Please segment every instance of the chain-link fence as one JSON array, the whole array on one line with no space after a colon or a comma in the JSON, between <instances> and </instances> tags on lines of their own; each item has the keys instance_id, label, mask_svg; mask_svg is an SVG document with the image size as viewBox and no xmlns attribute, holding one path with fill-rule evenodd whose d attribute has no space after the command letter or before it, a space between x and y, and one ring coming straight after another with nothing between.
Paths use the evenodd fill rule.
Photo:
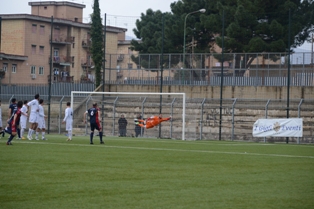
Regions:
<instances>
[{"instance_id":1,"label":"chain-link fence","mask_svg":"<svg viewBox=\"0 0 314 209\"><path fill-rule=\"evenodd\" d=\"M222 109L221 127L220 124L220 99L214 99L200 98L196 99L186 99L185 120L185 140L219 140L219 129L221 128L221 140L240 141L271 142L285 142L285 138L276 137L258 138L252 136L252 130L254 122L258 119L263 118L286 118L287 115L286 100L239 99L235 98L231 99L223 99L221 111ZM75 135L84 135L88 136L90 132L89 124L83 124L83 118L84 112L91 107L93 102L97 102L102 114L104 134L108 136L119 136L118 119L122 113L128 121L127 130L127 137L135 136L135 124L134 120L138 114L142 115L144 119L154 115L159 115L160 110L164 118L172 115L172 120L164 122L158 127L146 130L142 129L140 137L150 137L178 139L182 139L183 117L182 119L183 107L182 98L178 97L162 96L130 96L90 96L82 95L74 98L74 124L73 126ZM297 138L290 137L288 142L297 143L314 143L314 100L294 99L290 101L289 114L289 118L303 118L303 137ZM63 96L61 97L52 97L50 105L49 130L52 133L66 134L65 126L61 123L64 117L64 111L66 107L66 102L71 101L70 97ZM2 100L2 109L5 110L11 98L7 100ZM31 100L33 95L24 95L23 99ZM44 103L45 114L48 115L48 104ZM48 96L41 96L46 102ZM21 97L16 97L19 101ZM5 114L2 119L6 119ZM48 121L45 122L47 127Z\"/></svg>"},{"instance_id":2,"label":"chain-link fence","mask_svg":"<svg viewBox=\"0 0 314 209\"><path fill-rule=\"evenodd\" d=\"M283 53L267 53L241 54L237 53L229 54L225 54L223 67L221 61L221 54L191 54L185 55L185 63L183 63L183 54L167 54L162 56L158 54L106 54L106 70L105 83L114 84L129 84L133 85L137 84L154 85L161 83L161 76L165 85L206 85L213 86L220 85L221 76L224 76L223 83L227 86L288 86L288 73L290 73L291 86L314 86L314 72L313 53L308 52L304 53L295 53L290 55Z\"/></svg>"}]
</instances>

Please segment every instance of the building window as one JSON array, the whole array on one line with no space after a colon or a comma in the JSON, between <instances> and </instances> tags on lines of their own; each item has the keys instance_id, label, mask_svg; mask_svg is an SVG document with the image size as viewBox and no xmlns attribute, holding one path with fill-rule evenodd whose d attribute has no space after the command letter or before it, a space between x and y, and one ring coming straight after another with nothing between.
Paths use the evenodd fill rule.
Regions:
<instances>
[{"instance_id":1,"label":"building window","mask_svg":"<svg viewBox=\"0 0 314 209\"><path fill-rule=\"evenodd\" d=\"M54 50L54 54L53 57L54 55L53 60L54 62L59 63L60 61L59 53L59 49L55 48Z\"/></svg>"},{"instance_id":2,"label":"building window","mask_svg":"<svg viewBox=\"0 0 314 209\"><path fill-rule=\"evenodd\" d=\"M16 73L17 67L17 65L16 64L12 64L12 73Z\"/></svg>"},{"instance_id":3,"label":"building window","mask_svg":"<svg viewBox=\"0 0 314 209\"><path fill-rule=\"evenodd\" d=\"M58 42L60 41L60 30L59 26L56 26L54 29L53 34L54 40Z\"/></svg>"},{"instance_id":4,"label":"building window","mask_svg":"<svg viewBox=\"0 0 314 209\"><path fill-rule=\"evenodd\" d=\"M39 49L39 54L43 55L44 53L44 46L40 46Z\"/></svg>"},{"instance_id":5,"label":"building window","mask_svg":"<svg viewBox=\"0 0 314 209\"><path fill-rule=\"evenodd\" d=\"M41 25L40 26L40 35L45 35L45 26Z\"/></svg>"},{"instance_id":6,"label":"building window","mask_svg":"<svg viewBox=\"0 0 314 209\"><path fill-rule=\"evenodd\" d=\"M45 6L44 9L47 10L47 6Z\"/></svg>"},{"instance_id":7,"label":"building window","mask_svg":"<svg viewBox=\"0 0 314 209\"><path fill-rule=\"evenodd\" d=\"M54 68L54 75L58 76L59 74L59 69L58 68Z\"/></svg>"},{"instance_id":8,"label":"building window","mask_svg":"<svg viewBox=\"0 0 314 209\"><path fill-rule=\"evenodd\" d=\"M36 54L36 45L32 45L32 49L31 53L34 54Z\"/></svg>"},{"instance_id":9,"label":"building window","mask_svg":"<svg viewBox=\"0 0 314 209\"><path fill-rule=\"evenodd\" d=\"M133 69L133 64L132 63L128 63L128 69Z\"/></svg>"},{"instance_id":10,"label":"building window","mask_svg":"<svg viewBox=\"0 0 314 209\"><path fill-rule=\"evenodd\" d=\"M54 48L54 54L55 58L57 56L59 56L59 49L58 48Z\"/></svg>"},{"instance_id":11,"label":"building window","mask_svg":"<svg viewBox=\"0 0 314 209\"><path fill-rule=\"evenodd\" d=\"M36 67L35 66L31 66L31 75L37 74L36 73Z\"/></svg>"},{"instance_id":12,"label":"building window","mask_svg":"<svg viewBox=\"0 0 314 209\"><path fill-rule=\"evenodd\" d=\"M32 24L32 33L36 33L37 31L37 25L36 24Z\"/></svg>"},{"instance_id":13,"label":"building window","mask_svg":"<svg viewBox=\"0 0 314 209\"><path fill-rule=\"evenodd\" d=\"M8 64L9 63L3 63L3 71L6 72L7 72Z\"/></svg>"},{"instance_id":14,"label":"building window","mask_svg":"<svg viewBox=\"0 0 314 209\"><path fill-rule=\"evenodd\" d=\"M39 69L39 73L37 74L42 75L44 74L44 67L40 66Z\"/></svg>"},{"instance_id":15,"label":"building window","mask_svg":"<svg viewBox=\"0 0 314 209\"><path fill-rule=\"evenodd\" d=\"M75 48L75 43L72 43L72 48Z\"/></svg>"},{"instance_id":16,"label":"building window","mask_svg":"<svg viewBox=\"0 0 314 209\"><path fill-rule=\"evenodd\" d=\"M78 22L78 18L76 16L74 19L75 22Z\"/></svg>"},{"instance_id":17,"label":"building window","mask_svg":"<svg viewBox=\"0 0 314 209\"><path fill-rule=\"evenodd\" d=\"M72 62L72 68L74 68L75 57L73 55L71 60Z\"/></svg>"}]
</instances>

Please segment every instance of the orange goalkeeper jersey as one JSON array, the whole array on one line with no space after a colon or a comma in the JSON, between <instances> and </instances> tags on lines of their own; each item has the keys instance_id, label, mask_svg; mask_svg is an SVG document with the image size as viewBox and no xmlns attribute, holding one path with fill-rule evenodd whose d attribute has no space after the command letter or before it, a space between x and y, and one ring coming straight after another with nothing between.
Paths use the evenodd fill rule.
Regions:
<instances>
[{"instance_id":1,"label":"orange goalkeeper jersey","mask_svg":"<svg viewBox=\"0 0 314 209\"><path fill-rule=\"evenodd\" d=\"M158 116L153 116L151 117L146 119L146 129L152 128L160 124L161 122L170 120L171 118L172 117L165 118L161 118Z\"/></svg>"}]
</instances>

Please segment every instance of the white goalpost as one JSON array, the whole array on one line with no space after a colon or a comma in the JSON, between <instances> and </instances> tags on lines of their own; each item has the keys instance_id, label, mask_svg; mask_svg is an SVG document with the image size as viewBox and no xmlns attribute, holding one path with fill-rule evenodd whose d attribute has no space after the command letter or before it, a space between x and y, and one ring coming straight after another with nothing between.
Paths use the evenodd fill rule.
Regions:
<instances>
[{"instance_id":1,"label":"white goalpost","mask_svg":"<svg viewBox=\"0 0 314 209\"><path fill-rule=\"evenodd\" d=\"M182 98L182 140L185 140L185 129L186 101L186 94L184 93L160 93L140 92L101 92L83 91L71 91L71 107L74 111L74 100L75 96L80 97L87 98L94 96L102 96L100 95L107 96L116 96L117 98L122 95L129 96L129 97L136 96L144 97L155 96L167 96L172 98L176 96ZM82 102L85 100L81 99L80 101ZM103 104L106 101L102 101ZM174 98L173 102L176 99Z\"/></svg>"}]
</instances>

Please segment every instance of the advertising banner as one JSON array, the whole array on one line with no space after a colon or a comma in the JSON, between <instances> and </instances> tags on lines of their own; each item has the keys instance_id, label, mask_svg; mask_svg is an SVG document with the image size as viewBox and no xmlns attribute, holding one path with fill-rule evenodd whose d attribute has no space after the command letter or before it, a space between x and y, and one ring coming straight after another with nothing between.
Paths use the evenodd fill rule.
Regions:
<instances>
[{"instance_id":1,"label":"advertising banner","mask_svg":"<svg viewBox=\"0 0 314 209\"><path fill-rule=\"evenodd\" d=\"M277 137L302 137L303 135L303 122L302 118L288 118L284 119L259 119L254 123L253 128L253 132L252 130L253 137L266 137L270 136Z\"/></svg>"}]
</instances>

